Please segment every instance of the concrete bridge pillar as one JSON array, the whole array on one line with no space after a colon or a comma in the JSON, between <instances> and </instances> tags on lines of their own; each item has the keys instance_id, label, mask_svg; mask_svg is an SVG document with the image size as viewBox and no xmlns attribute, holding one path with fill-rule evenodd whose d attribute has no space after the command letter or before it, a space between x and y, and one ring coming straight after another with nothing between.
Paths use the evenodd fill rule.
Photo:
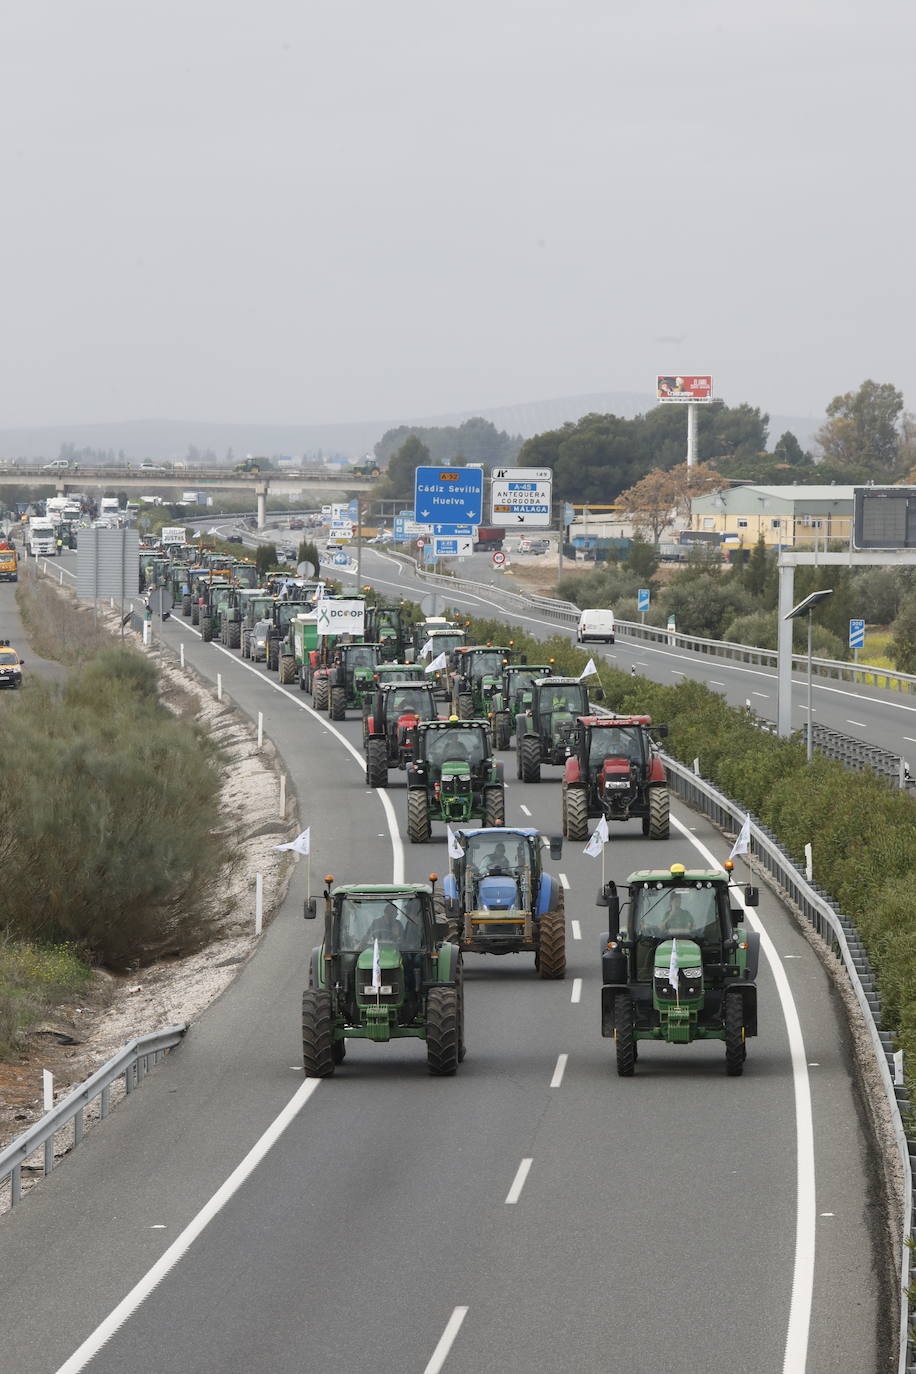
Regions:
<instances>
[{"instance_id":1,"label":"concrete bridge pillar","mask_svg":"<svg viewBox=\"0 0 916 1374\"><path fill-rule=\"evenodd\" d=\"M266 502L269 486L268 482L264 482L256 488L257 504L257 527L260 529L266 525Z\"/></svg>"}]
</instances>

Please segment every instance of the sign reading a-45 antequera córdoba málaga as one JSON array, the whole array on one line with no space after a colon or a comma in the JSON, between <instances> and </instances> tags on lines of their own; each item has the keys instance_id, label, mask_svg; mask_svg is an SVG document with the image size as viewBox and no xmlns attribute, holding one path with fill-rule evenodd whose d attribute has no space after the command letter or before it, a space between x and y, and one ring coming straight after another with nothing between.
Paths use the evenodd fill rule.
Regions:
<instances>
[{"instance_id":1,"label":"sign reading a-45 antequera c\u00f3rdoba m\u00e1laga","mask_svg":"<svg viewBox=\"0 0 916 1374\"><path fill-rule=\"evenodd\" d=\"M482 468L450 468L425 466L416 468L414 520L426 524L441 524L453 526L459 524L480 525L483 521L483 493L484 473Z\"/></svg>"},{"instance_id":2,"label":"sign reading a-45 antequera c\u00f3rdoba m\u00e1laga","mask_svg":"<svg viewBox=\"0 0 916 1374\"><path fill-rule=\"evenodd\" d=\"M491 493L491 525L498 527L515 528L536 527L545 528L551 525L552 493L552 471L548 469L518 468L494 468L492 472Z\"/></svg>"}]
</instances>

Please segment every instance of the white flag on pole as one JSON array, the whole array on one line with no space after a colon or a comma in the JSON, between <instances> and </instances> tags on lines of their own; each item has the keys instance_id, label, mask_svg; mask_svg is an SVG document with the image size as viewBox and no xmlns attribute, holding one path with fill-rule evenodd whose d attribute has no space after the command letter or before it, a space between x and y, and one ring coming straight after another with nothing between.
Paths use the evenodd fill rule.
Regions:
<instances>
[{"instance_id":1,"label":"white flag on pole","mask_svg":"<svg viewBox=\"0 0 916 1374\"><path fill-rule=\"evenodd\" d=\"M432 655L433 651L433 644L431 639L427 639L420 652L419 657L422 658L426 658Z\"/></svg>"},{"instance_id":2,"label":"white flag on pole","mask_svg":"<svg viewBox=\"0 0 916 1374\"><path fill-rule=\"evenodd\" d=\"M746 816L728 857L733 858L738 855L749 853L750 843L750 817Z\"/></svg>"},{"instance_id":3,"label":"white flag on pole","mask_svg":"<svg viewBox=\"0 0 916 1374\"><path fill-rule=\"evenodd\" d=\"M446 669L447 665L446 657L444 653L440 653L425 669L425 674L430 674L436 671L441 671Z\"/></svg>"},{"instance_id":4,"label":"white flag on pole","mask_svg":"<svg viewBox=\"0 0 916 1374\"><path fill-rule=\"evenodd\" d=\"M462 858L464 855L464 851L461 846L451 827L447 825L447 841L448 853L451 858Z\"/></svg>"},{"instance_id":5,"label":"white flag on pole","mask_svg":"<svg viewBox=\"0 0 916 1374\"><path fill-rule=\"evenodd\" d=\"M371 989L377 992L381 986L380 956L379 943L377 937L374 941L372 968L372 978Z\"/></svg>"},{"instance_id":6,"label":"white flag on pole","mask_svg":"<svg viewBox=\"0 0 916 1374\"><path fill-rule=\"evenodd\" d=\"M275 850L286 851L291 851L306 857L310 854L310 826L303 830L293 841L275 846Z\"/></svg>"},{"instance_id":7,"label":"white flag on pole","mask_svg":"<svg viewBox=\"0 0 916 1374\"><path fill-rule=\"evenodd\" d=\"M600 857L604 845L610 839L606 817L602 815L590 839L583 852L592 857Z\"/></svg>"},{"instance_id":8,"label":"white flag on pole","mask_svg":"<svg viewBox=\"0 0 916 1374\"><path fill-rule=\"evenodd\" d=\"M668 971L668 982L679 997L679 970L680 966L676 942L676 937L672 941L672 945Z\"/></svg>"},{"instance_id":9,"label":"white flag on pole","mask_svg":"<svg viewBox=\"0 0 916 1374\"><path fill-rule=\"evenodd\" d=\"M590 675L597 674L598 671L593 658L590 657L586 666L579 676L579 681Z\"/></svg>"}]
</instances>

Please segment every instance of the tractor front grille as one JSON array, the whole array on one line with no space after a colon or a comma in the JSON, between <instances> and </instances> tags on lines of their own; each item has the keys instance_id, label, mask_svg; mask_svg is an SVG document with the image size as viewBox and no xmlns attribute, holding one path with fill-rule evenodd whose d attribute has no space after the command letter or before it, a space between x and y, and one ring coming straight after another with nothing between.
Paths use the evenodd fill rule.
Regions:
<instances>
[{"instance_id":1,"label":"tractor front grille","mask_svg":"<svg viewBox=\"0 0 916 1374\"><path fill-rule=\"evenodd\" d=\"M372 980L371 970L359 970L357 978L357 999L361 1004L376 1005L399 1005L403 1000L403 969L381 970L380 979L382 991L378 994L371 988Z\"/></svg>"}]
</instances>

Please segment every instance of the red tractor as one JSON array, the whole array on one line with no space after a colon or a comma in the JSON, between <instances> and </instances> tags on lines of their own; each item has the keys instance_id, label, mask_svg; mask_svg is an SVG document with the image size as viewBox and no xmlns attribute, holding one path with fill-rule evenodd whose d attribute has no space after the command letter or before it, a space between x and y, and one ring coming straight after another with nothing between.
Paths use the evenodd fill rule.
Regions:
<instances>
[{"instance_id":1,"label":"red tractor","mask_svg":"<svg viewBox=\"0 0 916 1374\"><path fill-rule=\"evenodd\" d=\"M579 716L573 752L566 761L562 789L563 834L570 840L588 840L588 819L605 816L607 823L641 819L643 834L653 839L667 839L669 832L669 800L667 778L652 731L660 737L667 736L667 725L652 726L651 716L623 717Z\"/></svg>"},{"instance_id":2,"label":"red tractor","mask_svg":"<svg viewBox=\"0 0 916 1374\"><path fill-rule=\"evenodd\" d=\"M389 767L404 769L417 755L419 721L439 719L432 688L427 683L380 683L372 696L367 698L364 710L364 746L366 758L366 783L372 787L386 787Z\"/></svg>"}]
</instances>

